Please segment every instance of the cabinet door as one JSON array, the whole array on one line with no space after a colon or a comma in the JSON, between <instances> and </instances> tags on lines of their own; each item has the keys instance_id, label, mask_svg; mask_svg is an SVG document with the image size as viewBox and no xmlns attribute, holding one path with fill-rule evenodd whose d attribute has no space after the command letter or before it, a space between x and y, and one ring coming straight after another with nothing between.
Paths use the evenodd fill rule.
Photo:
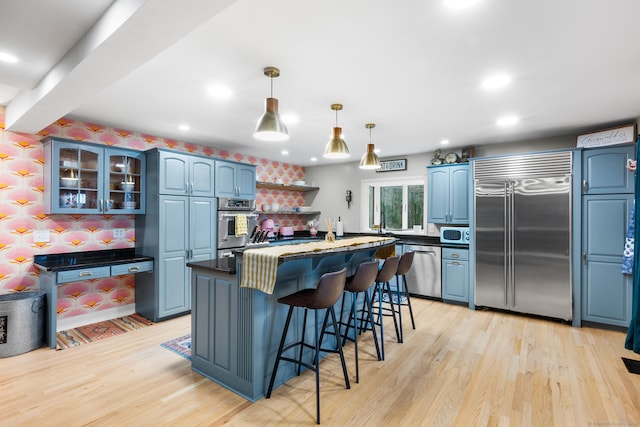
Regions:
<instances>
[{"instance_id":1,"label":"cabinet door","mask_svg":"<svg viewBox=\"0 0 640 427\"><path fill-rule=\"evenodd\" d=\"M111 148L105 150L105 197L103 201L103 211L110 213L125 213L140 214L145 212L145 200L144 196L146 180L144 172L146 167L146 155L142 152Z\"/></svg>"},{"instance_id":2,"label":"cabinet door","mask_svg":"<svg viewBox=\"0 0 640 427\"><path fill-rule=\"evenodd\" d=\"M236 188L236 165L233 163L221 161L215 161L215 197L237 197Z\"/></svg>"},{"instance_id":3,"label":"cabinet door","mask_svg":"<svg viewBox=\"0 0 640 427\"><path fill-rule=\"evenodd\" d=\"M469 171L468 166L464 165L465 166L456 166L448 168L450 172L449 181L450 186L449 197L450 204L449 209L449 223L456 224L469 224Z\"/></svg>"},{"instance_id":4,"label":"cabinet door","mask_svg":"<svg viewBox=\"0 0 640 427\"><path fill-rule=\"evenodd\" d=\"M428 211L428 223L439 223L443 224L447 222L449 207L449 176L448 169L444 167L438 168L428 169L428 193L427 195L428 203L427 207Z\"/></svg>"},{"instance_id":5,"label":"cabinet door","mask_svg":"<svg viewBox=\"0 0 640 427\"><path fill-rule=\"evenodd\" d=\"M79 213L88 214L101 212L100 202L103 198L104 166L103 168L104 148L52 140L45 150L45 189L48 193L45 199L45 212L50 213Z\"/></svg>"},{"instance_id":6,"label":"cabinet door","mask_svg":"<svg viewBox=\"0 0 640 427\"><path fill-rule=\"evenodd\" d=\"M634 193L634 172L627 170L626 165L628 159L636 160L635 145L627 145L618 147L590 149L583 151L583 194Z\"/></svg>"},{"instance_id":7,"label":"cabinet door","mask_svg":"<svg viewBox=\"0 0 640 427\"><path fill-rule=\"evenodd\" d=\"M193 196L214 197L214 167L215 161L211 159L196 157L191 157L190 164L189 184L190 188L188 193Z\"/></svg>"},{"instance_id":8,"label":"cabinet door","mask_svg":"<svg viewBox=\"0 0 640 427\"><path fill-rule=\"evenodd\" d=\"M235 282L219 279L196 271L193 275L193 285L194 293L193 298L192 333L192 362L193 368L211 375L224 382L233 383L238 382L238 286Z\"/></svg>"},{"instance_id":9,"label":"cabinet door","mask_svg":"<svg viewBox=\"0 0 640 427\"><path fill-rule=\"evenodd\" d=\"M186 155L161 151L159 157L160 164L159 167L159 194L186 195L189 169L189 157Z\"/></svg>"},{"instance_id":10,"label":"cabinet door","mask_svg":"<svg viewBox=\"0 0 640 427\"><path fill-rule=\"evenodd\" d=\"M621 326L628 326L631 314L632 289L630 276L623 275L621 271L622 257L630 212L633 207L633 194L615 194L613 195L591 195L583 197L583 234L582 238L583 252L582 304L583 308L583 320Z\"/></svg>"},{"instance_id":11,"label":"cabinet door","mask_svg":"<svg viewBox=\"0 0 640 427\"><path fill-rule=\"evenodd\" d=\"M249 165L237 165L236 181L238 189L238 197L245 199L255 199L256 195L256 170L255 166Z\"/></svg>"},{"instance_id":12,"label":"cabinet door","mask_svg":"<svg viewBox=\"0 0 640 427\"><path fill-rule=\"evenodd\" d=\"M468 261L463 261L448 259L443 259L443 268L442 272L443 276L443 299L448 300L460 301L468 303L468 294L469 278Z\"/></svg>"},{"instance_id":13,"label":"cabinet door","mask_svg":"<svg viewBox=\"0 0 640 427\"><path fill-rule=\"evenodd\" d=\"M216 207L217 199L213 198L195 197L190 197L189 206L189 237L190 262L207 260L217 258L216 250L217 206Z\"/></svg>"},{"instance_id":14,"label":"cabinet door","mask_svg":"<svg viewBox=\"0 0 640 427\"><path fill-rule=\"evenodd\" d=\"M158 317L165 317L184 312L190 309L190 295L187 263L189 210L188 200L187 196L159 196L159 252L158 273L159 280L158 291Z\"/></svg>"}]
</instances>

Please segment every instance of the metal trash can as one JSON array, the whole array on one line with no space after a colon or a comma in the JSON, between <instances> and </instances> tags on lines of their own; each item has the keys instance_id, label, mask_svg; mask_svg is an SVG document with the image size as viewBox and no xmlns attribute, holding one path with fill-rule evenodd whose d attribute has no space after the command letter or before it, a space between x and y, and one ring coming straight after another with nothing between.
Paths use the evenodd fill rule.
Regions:
<instances>
[{"instance_id":1,"label":"metal trash can","mask_svg":"<svg viewBox=\"0 0 640 427\"><path fill-rule=\"evenodd\" d=\"M44 332L44 322L45 292L40 291L36 292L26 292L0 295L0 358L18 355L38 348L42 345Z\"/></svg>"}]
</instances>

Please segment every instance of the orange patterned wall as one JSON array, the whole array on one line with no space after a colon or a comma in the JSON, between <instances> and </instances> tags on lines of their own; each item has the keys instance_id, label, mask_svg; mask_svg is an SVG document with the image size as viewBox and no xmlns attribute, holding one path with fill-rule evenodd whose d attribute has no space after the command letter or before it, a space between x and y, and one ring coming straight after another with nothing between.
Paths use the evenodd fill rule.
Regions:
<instances>
[{"instance_id":1,"label":"orange patterned wall","mask_svg":"<svg viewBox=\"0 0 640 427\"><path fill-rule=\"evenodd\" d=\"M33 264L33 255L40 254L135 247L135 215L44 215L43 150L40 139L48 135L139 150L145 150L158 147L247 163L256 164L258 180L272 182L281 177L287 183L304 179L304 168L294 165L145 134L62 118L35 135L17 133L4 130L5 108L0 105L0 294L38 290L38 273ZM58 317L63 318L135 303L135 275L124 276L70 283L59 287ZM302 193L260 189L257 204L276 202L293 206L305 204ZM297 230L304 230L305 222L302 217L277 215L280 225L294 225ZM34 243L34 232L38 230L49 230L51 238L49 243ZM112 239L113 228L125 228L125 238Z\"/></svg>"}]
</instances>

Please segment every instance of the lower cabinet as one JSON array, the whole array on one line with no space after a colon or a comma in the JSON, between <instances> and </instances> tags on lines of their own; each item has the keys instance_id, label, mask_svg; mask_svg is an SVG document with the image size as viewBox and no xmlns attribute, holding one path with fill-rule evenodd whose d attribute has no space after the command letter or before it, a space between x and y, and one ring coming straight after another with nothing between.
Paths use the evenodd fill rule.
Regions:
<instances>
[{"instance_id":1,"label":"lower cabinet","mask_svg":"<svg viewBox=\"0 0 640 427\"><path fill-rule=\"evenodd\" d=\"M238 373L238 288L234 275L232 280L226 280L196 271L193 274L192 297L192 368L205 373L225 383L233 383L237 381Z\"/></svg>"},{"instance_id":2,"label":"lower cabinet","mask_svg":"<svg viewBox=\"0 0 640 427\"><path fill-rule=\"evenodd\" d=\"M448 301L446 300L468 303L469 299L469 272L468 249L446 248L442 248L442 290L443 300Z\"/></svg>"},{"instance_id":3,"label":"lower cabinet","mask_svg":"<svg viewBox=\"0 0 640 427\"><path fill-rule=\"evenodd\" d=\"M630 211L633 207L634 194L612 194L608 195L583 195L583 240L582 293L582 320L624 327L628 326L631 319L632 293L632 275L625 275L621 272L624 244Z\"/></svg>"},{"instance_id":4,"label":"lower cabinet","mask_svg":"<svg viewBox=\"0 0 640 427\"><path fill-rule=\"evenodd\" d=\"M136 249L140 253L155 257L157 267L154 272L136 279L136 312L155 322L177 316L189 313L191 309L191 269L185 265L189 262L216 258L217 199L210 197L192 197L172 195L160 195L151 203L147 203L147 214L136 217Z\"/></svg>"}]
</instances>

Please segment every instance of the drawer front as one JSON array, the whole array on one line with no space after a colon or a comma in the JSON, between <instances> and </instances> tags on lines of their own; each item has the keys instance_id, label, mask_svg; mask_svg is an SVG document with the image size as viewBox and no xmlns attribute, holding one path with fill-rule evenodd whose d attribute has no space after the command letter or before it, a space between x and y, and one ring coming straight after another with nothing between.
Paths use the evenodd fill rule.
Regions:
<instances>
[{"instance_id":1,"label":"drawer front","mask_svg":"<svg viewBox=\"0 0 640 427\"><path fill-rule=\"evenodd\" d=\"M132 274L149 271L153 270L153 261L144 261L142 262L130 263L124 264L120 264L111 266L111 274L112 276Z\"/></svg>"},{"instance_id":2,"label":"drawer front","mask_svg":"<svg viewBox=\"0 0 640 427\"><path fill-rule=\"evenodd\" d=\"M442 251L442 258L445 259L464 260L468 260L468 249L445 248L443 248Z\"/></svg>"},{"instance_id":3,"label":"drawer front","mask_svg":"<svg viewBox=\"0 0 640 427\"><path fill-rule=\"evenodd\" d=\"M58 277L57 284L92 279L108 277L111 275L110 267L108 265L103 267L99 267L83 269L64 271L58 272Z\"/></svg>"}]
</instances>

